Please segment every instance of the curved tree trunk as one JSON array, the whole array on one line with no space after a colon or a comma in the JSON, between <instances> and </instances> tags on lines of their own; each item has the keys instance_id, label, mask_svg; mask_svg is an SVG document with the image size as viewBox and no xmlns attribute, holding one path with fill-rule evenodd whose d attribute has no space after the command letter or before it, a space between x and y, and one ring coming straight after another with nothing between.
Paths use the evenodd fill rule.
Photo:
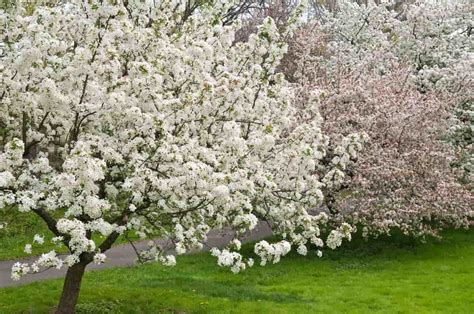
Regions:
<instances>
[{"instance_id":1,"label":"curved tree trunk","mask_svg":"<svg viewBox=\"0 0 474 314\"><path fill-rule=\"evenodd\" d=\"M70 314L75 313L75 309L77 302L80 290L81 283L85 270L87 263L81 262L76 264L69 268L68 268L63 287L62 294L60 299L59 304L55 313L58 314Z\"/></svg>"}]
</instances>

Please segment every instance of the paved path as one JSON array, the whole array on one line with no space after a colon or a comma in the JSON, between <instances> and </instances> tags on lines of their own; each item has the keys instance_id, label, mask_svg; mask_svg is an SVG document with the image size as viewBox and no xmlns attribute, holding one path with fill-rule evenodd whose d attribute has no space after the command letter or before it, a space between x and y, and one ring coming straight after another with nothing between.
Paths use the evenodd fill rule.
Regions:
<instances>
[{"instance_id":1,"label":"paved path","mask_svg":"<svg viewBox=\"0 0 474 314\"><path fill-rule=\"evenodd\" d=\"M0 261L0 288L4 287L24 285L33 282L62 277L66 274L66 268L59 270L53 269L49 269L43 272L24 276L20 281L12 281L10 277L12 265L20 260L14 260L10 261ZM92 264L88 265L87 270L98 270L116 267L123 267L135 265L137 257L135 252L130 244L124 244L113 247L106 252L107 258L106 263L100 265ZM227 230L216 231L212 230L208 235L208 239L205 243L204 250L208 250L213 247L224 247L232 237L232 233ZM260 222L254 230L240 240L243 242L248 242L260 240L271 235L272 233L269 227L266 223ZM146 248L148 241L135 243L136 248L140 250ZM31 263L37 259L32 258L21 260L23 262ZM168 244L162 240L157 240L162 244Z\"/></svg>"}]
</instances>

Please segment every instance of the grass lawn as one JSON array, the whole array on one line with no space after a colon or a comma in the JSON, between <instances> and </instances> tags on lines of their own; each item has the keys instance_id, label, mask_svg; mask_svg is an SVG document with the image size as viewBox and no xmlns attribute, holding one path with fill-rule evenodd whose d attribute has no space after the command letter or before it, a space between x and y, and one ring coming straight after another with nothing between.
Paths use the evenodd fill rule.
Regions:
<instances>
[{"instance_id":1,"label":"grass lawn","mask_svg":"<svg viewBox=\"0 0 474 314\"><path fill-rule=\"evenodd\" d=\"M375 312L398 313L474 313L474 229L468 231L446 231L442 242L432 240L425 244L414 245L407 240L399 237L379 239L365 243L357 239L339 250L327 253L322 259L318 259L313 252L306 257L291 255L285 258L278 264L265 267L256 266L235 276L227 270L217 267L213 257L206 254L179 257L177 267L167 268L155 264L96 272L86 273L78 308L78 313L154 313L183 312L208 313L336 313L349 312L360 313ZM54 280L16 288L0 289L0 313L46 313L52 309L58 299L62 281Z\"/></svg>"}]
</instances>

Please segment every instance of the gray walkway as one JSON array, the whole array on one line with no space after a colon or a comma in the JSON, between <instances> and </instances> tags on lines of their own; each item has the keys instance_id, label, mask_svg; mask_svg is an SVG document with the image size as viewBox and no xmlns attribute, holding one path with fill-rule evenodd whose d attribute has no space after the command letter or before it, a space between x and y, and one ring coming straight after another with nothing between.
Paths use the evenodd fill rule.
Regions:
<instances>
[{"instance_id":1,"label":"gray walkway","mask_svg":"<svg viewBox=\"0 0 474 314\"><path fill-rule=\"evenodd\" d=\"M4 287L17 286L43 280L64 277L66 270L65 268L59 270L53 269L49 269L43 272L24 276L20 281L12 281L10 277L12 265L16 262L20 261L30 263L35 261L35 257L22 260L0 261L0 288ZM88 265L87 270L98 270L116 267L123 267L135 265L137 257L133 247L129 244L115 246L106 252L107 258L106 263L100 265L92 264ZM205 244L204 250L208 250L213 247L220 247L225 246L232 237L232 233L223 229L222 231L211 231ZM241 240L243 242L248 242L260 240L271 235L272 233L269 227L266 223L259 223L255 229ZM146 248L147 241L143 241L135 244L138 249ZM162 241L158 240L162 244L166 244Z\"/></svg>"}]
</instances>

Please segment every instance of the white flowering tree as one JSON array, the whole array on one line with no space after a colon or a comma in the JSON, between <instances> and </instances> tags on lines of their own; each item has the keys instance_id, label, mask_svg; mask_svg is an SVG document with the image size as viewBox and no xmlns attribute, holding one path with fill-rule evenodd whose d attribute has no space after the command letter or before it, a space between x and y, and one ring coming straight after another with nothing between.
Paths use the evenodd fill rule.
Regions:
<instances>
[{"instance_id":1,"label":"white flowering tree","mask_svg":"<svg viewBox=\"0 0 474 314\"><path fill-rule=\"evenodd\" d=\"M143 237L159 234L172 240L177 254L182 254L193 248L201 248L210 229L231 227L236 235L226 248L212 250L219 264L237 272L254 263L239 254L239 235L255 227L259 219L268 221L275 233L281 235L281 242L272 244L263 241L255 245L255 252L265 261L276 262L295 245L301 254L306 254L306 244L324 245L319 229L325 222L325 214L313 215L308 210L317 208L323 199L322 186L338 184L360 145L351 145L349 154L344 151L347 145L333 148L342 157L336 162L323 167L321 162L328 148L328 139L320 131L321 119L315 106L297 109L291 88L275 69L286 50L272 20L267 18L248 42L235 44L232 38L240 23L222 26L221 19L232 4L228 1L203 5L184 20L185 8L184 1L88 1L76 0L54 5L39 5L27 11L20 4L11 13L0 13L1 40L4 45L1 58L0 123L0 208L19 213L32 212L40 217L55 236L51 239L34 239L38 242L52 241L66 247L69 253L63 257L52 251L41 256L32 264L16 263L12 272L13 279L49 267L68 268L57 313L71 313L75 307L84 270L90 262L105 262L105 253L122 233L135 232ZM175 257L161 247L155 245L140 255L170 265L175 264ZM332 248L339 246L343 238L350 238L351 226L342 225L330 233L326 244Z\"/></svg>"}]
</instances>

